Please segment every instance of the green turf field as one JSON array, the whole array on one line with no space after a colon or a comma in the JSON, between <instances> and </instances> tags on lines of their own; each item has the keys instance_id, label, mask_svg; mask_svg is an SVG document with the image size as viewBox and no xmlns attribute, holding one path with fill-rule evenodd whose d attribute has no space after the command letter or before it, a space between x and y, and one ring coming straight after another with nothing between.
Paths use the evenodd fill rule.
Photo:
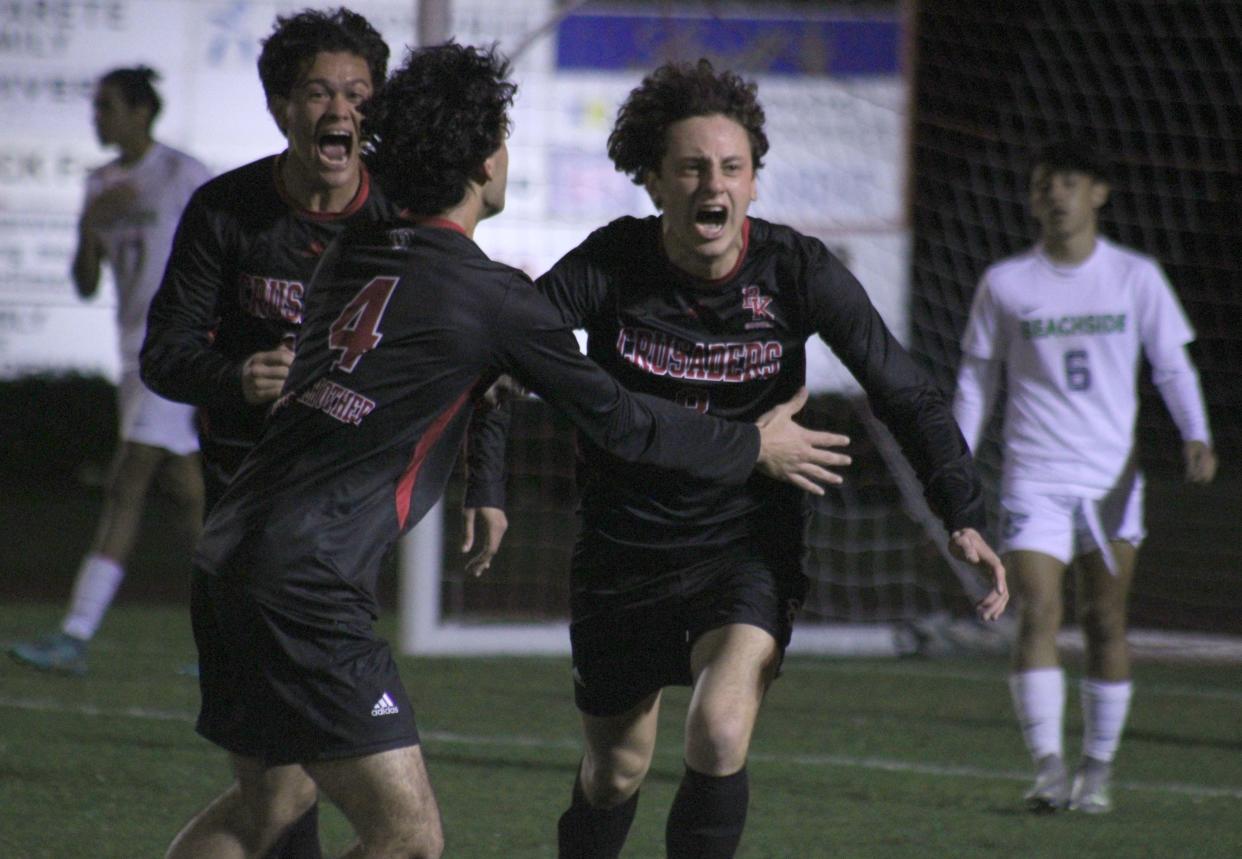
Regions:
<instances>
[{"instance_id":1,"label":"green turf field","mask_svg":"<svg viewBox=\"0 0 1242 859\"><path fill-rule=\"evenodd\" d=\"M751 816L740 855L754 859L781 857L920 857L1239 857L1242 848L1242 665L1139 664L1132 720L1117 768L1116 812L1106 817L1033 817L1020 810L1028 764L1009 710L1003 663L992 660L900 661L794 658L769 698L753 747ZM192 732L197 686L176 671L193 657L186 613L178 609L121 605L110 613L93 649L90 677L71 679L33 673L7 659L0 661L0 855L8 859L157 856L187 816L228 783L224 756ZM419 712L431 774L444 812L449 857L553 857L555 822L568 797L577 758L577 726L564 659L439 659L405 659L403 671ZM677 689L667 695L660 747L624 857L660 857L664 817L680 774L680 719L687 696ZM52 626L60 606L28 602L0 608L0 640L7 642ZM323 811L323 840L331 855L346 846L349 830L335 810ZM1077 747L1076 696L1071 698L1069 748Z\"/></svg>"}]
</instances>

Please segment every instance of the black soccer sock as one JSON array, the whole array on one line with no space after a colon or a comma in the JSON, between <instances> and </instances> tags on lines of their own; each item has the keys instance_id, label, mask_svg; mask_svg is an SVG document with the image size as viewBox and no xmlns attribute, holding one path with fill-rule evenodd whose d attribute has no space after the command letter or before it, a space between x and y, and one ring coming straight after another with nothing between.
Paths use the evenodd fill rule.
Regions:
<instances>
[{"instance_id":1,"label":"black soccer sock","mask_svg":"<svg viewBox=\"0 0 1242 859\"><path fill-rule=\"evenodd\" d=\"M635 815L638 801L638 791L621 804L610 808L598 808L590 805L582 789L579 775L575 780L571 806L558 820L558 859L615 859L620 853Z\"/></svg>"},{"instance_id":2,"label":"black soccer sock","mask_svg":"<svg viewBox=\"0 0 1242 859\"><path fill-rule=\"evenodd\" d=\"M264 859L322 859L323 855L320 847L318 828L318 801L284 831L278 840L264 855Z\"/></svg>"},{"instance_id":3,"label":"black soccer sock","mask_svg":"<svg viewBox=\"0 0 1242 859\"><path fill-rule=\"evenodd\" d=\"M696 771L687 766L669 815L666 827L666 845L668 859L727 859L734 856L745 825L749 798L749 785L746 767L729 776L711 776Z\"/></svg>"}]
</instances>

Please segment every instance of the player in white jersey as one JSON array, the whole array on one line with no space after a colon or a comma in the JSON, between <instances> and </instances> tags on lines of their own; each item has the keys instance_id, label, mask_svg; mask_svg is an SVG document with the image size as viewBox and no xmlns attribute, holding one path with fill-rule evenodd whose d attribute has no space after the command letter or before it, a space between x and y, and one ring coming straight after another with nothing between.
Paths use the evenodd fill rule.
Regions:
<instances>
[{"instance_id":1,"label":"player in white jersey","mask_svg":"<svg viewBox=\"0 0 1242 859\"><path fill-rule=\"evenodd\" d=\"M1008 388L1003 427L1001 548L1019 600L1019 630L1010 680L1014 706L1038 775L1025 800L1032 810L1044 812L1065 808L1097 813L1111 810L1110 770L1127 715L1132 689L1126 635L1126 605L1143 531L1143 485L1134 454L1138 367L1143 354L1153 367L1153 379L1184 440L1187 480L1198 483L1211 481L1217 468L1198 376L1185 350L1194 333L1161 268L1151 259L1099 236L1097 216L1110 191L1100 157L1079 142L1060 142L1046 148L1035 158L1029 202L1042 231L1034 249L991 265L980 282L966 329L954 413L972 450L976 450L1003 371ZM1055 641L1062 618L1063 577L1072 562L1077 567L1080 620L1086 640L1086 675L1080 687L1084 721L1083 757L1072 783L1063 761L1062 728L1066 692Z\"/></svg>"},{"instance_id":2,"label":"player in white jersey","mask_svg":"<svg viewBox=\"0 0 1242 859\"><path fill-rule=\"evenodd\" d=\"M150 129L162 103L153 85L157 73L145 67L115 69L100 77L94 95L94 124L101 144L119 148L118 158L89 172L72 274L79 295L87 298L97 291L104 260L112 270L116 286L121 372L119 392L120 444L111 466L103 508L94 541L77 574L68 610L58 634L13 647L15 659L38 668L80 675L86 671L85 644L93 637L124 575L124 565L135 541L146 494L156 481L176 502L188 539L196 536L202 517L202 487L193 407L160 398L141 384L137 357L145 335L147 308L160 283L181 212L193 191L212 175L199 160L153 140Z\"/></svg>"}]
</instances>

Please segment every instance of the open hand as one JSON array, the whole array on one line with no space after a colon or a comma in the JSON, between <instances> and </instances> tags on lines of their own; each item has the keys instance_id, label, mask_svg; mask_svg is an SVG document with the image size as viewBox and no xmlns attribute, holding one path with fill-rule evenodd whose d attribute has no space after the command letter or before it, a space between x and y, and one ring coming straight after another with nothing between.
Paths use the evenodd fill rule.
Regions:
<instances>
[{"instance_id":1,"label":"open hand","mask_svg":"<svg viewBox=\"0 0 1242 859\"><path fill-rule=\"evenodd\" d=\"M760 472L772 478L793 484L810 493L821 496L824 492L821 484L840 484L844 479L828 468L850 465L852 459L846 454L834 452L830 448L846 446L851 442L847 436L829 432L809 430L793 421L793 416L802 409L809 396L804 386L789 400L764 413L756 422L760 432L761 447L756 467Z\"/></svg>"}]
</instances>

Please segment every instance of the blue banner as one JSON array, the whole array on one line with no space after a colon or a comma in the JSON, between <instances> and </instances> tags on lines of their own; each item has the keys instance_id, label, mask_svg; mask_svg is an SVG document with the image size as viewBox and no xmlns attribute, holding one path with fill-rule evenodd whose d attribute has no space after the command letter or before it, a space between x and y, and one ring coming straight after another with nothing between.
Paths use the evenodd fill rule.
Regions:
<instances>
[{"instance_id":1,"label":"blue banner","mask_svg":"<svg viewBox=\"0 0 1242 859\"><path fill-rule=\"evenodd\" d=\"M901 68L901 26L896 18L788 19L764 19L574 14L566 18L558 27L557 68L564 70L649 70L670 60L692 61L704 56L736 72L820 76L897 75Z\"/></svg>"}]
</instances>

